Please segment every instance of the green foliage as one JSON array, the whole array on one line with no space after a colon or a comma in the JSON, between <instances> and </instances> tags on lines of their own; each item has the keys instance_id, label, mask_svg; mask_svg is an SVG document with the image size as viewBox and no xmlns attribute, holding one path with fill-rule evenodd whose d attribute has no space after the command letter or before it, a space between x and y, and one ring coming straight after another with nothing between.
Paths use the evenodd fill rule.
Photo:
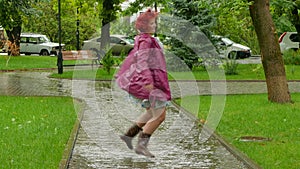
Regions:
<instances>
[{"instance_id":1,"label":"green foliage","mask_svg":"<svg viewBox=\"0 0 300 169\"><path fill-rule=\"evenodd\" d=\"M119 57L115 57L113 58L114 60L114 64L117 66L121 65L121 64L124 60L127 55L124 50L122 50Z\"/></svg>"},{"instance_id":2,"label":"green foliage","mask_svg":"<svg viewBox=\"0 0 300 169\"><path fill-rule=\"evenodd\" d=\"M210 43L209 41L201 42L201 40L206 40L210 35L210 29L214 23L214 18L205 7L205 3L200 3L200 1L178 0L173 0L170 9L170 13L176 17L173 18L179 17L173 21L171 18L165 18L170 21L164 21L166 25L162 25L160 29L163 34L160 37L165 45L168 46L168 50L173 53L176 57L180 58L187 66L191 71L195 65L199 64L199 57L205 57L203 56L197 56L201 53L206 53L209 49L203 49ZM176 65L172 66L175 68L182 67L177 64L182 64L176 59L172 61L170 57L169 62ZM171 32L169 30L165 30L164 26L168 28L174 28L177 30L170 30L174 32L169 33L168 35L165 31Z\"/></svg>"},{"instance_id":3,"label":"green foliage","mask_svg":"<svg viewBox=\"0 0 300 169\"><path fill-rule=\"evenodd\" d=\"M217 35L221 35L227 37L236 42L250 47L253 54L259 54L260 50L258 42L254 28L252 24L252 20L250 16L249 8L249 4L242 0L232 1L226 1L220 0L216 0L211 2L208 7L215 16L217 20L217 24L213 27L212 31Z\"/></svg>"},{"instance_id":4,"label":"green foliage","mask_svg":"<svg viewBox=\"0 0 300 169\"><path fill-rule=\"evenodd\" d=\"M237 62L235 58L231 59L226 59L225 64L223 65L225 72L226 75L237 75L238 73L238 69L237 69L239 64Z\"/></svg>"},{"instance_id":5,"label":"green foliage","mask_svg":"<svg viewBox=\"0 0 300 169\"><path fill-rule=\"evenodd\" d=\"M175 70L179 71L182 69L180 68L181 66L184 71L186 69L180 65L182 65L182 63L180 61L179 63L177 58L179 58L187 65L190 70L192 69L194 64L198 62L198 58L194 51L186 45L181 41L176 38L172 37L167 39L166 39L163 41L165 45L166 44L170 46L170 47L169 51L173 51L171 52L177 57L169 57L168 62L168 64L171 64L175 69Z\"/></svg>"},{"instance_id":6,"label":"green foliage","mask_svg":"<svg viewBox=\"0 0 300 169\"><path fill-rule=\"evenodd\" d=\"M291 13L291 12L295 6L295 2L292 0L275 0L271 1L271 7L270 9L278 34L279 35L284 32L289 31L294 31L296 30L295 27L291 21L292 14Z\"/></svg>"},{"instance_id":7,"label":"green foliage","mask_svg":"<svg viewBox=\"0 0 300 169\"><path fill-rule=\"evenodd\" d=\"M145 9L143 8L148 8L163 7L163 11L165 12L169 11L168 8L169 3L171 3L171 1L169 0L146 0L148 1L142 0L135 0L135 1L130 4L130 5L126 10L122 12L124 16L126 16L131 15L136 13L140 10ZM160 12L162 12L161 10Z\"/></svg>"},{"instance_id":8,"label":"green foliage","mask_svg":"<svg viewBox=\"0 0 300 169\"><path fill-rule=\"evenodd\" d=\"M101 25L99 18L99 10L101 9L101 5L96 5L95 1L87 1L89 2L82 1L82 2L70 0L61 1L61 10L62 32L62 41L66 46L64 47L68 50L72 50L76 49L77 38L76 37L77 24L77 20L79 20L79 33L80 43L82 46L84 40L89 39L98 31L99 33L99 28ZM36 14L29 17L25 20L23 29L25 32L29 32L45 34L49 37L51 41L58 42L58 27L57 14L58 10L57 4L57 0L52 0L49 2L42 2L34 4L33 8L34 7L36 11ZM31 22L35 20L42 20L42 22Z\"/></svg>"},{"instance_id":9,"label":"green foliage","mask_svg":"<svg viewBox=\"0 0 300 169\"><path fill-rule=\"evenodd\" d=\"M17 49L18 49L16 53L14 53L9 50L8 49L8 53L14 55L14 56L19 55L20 37L23 20L23 18L33 13L33 11L31 7L31 0L21 0L17 1L7 0L2 0L0 4L0 25L2 25L6 32L8 39L11 43L15 44Z\"/></svg>"},{"instance_id":10,"label":"green foliage","mask_svg":"<svg viewBox=\"0 0 300 169\"><path fill-rule=\"evenodd\" d=\"M134 22L130 23L130 18L126 17L122 17L124 18L121 18L112 22L111 23L110 33L112 34L116 34L125 35L133 37L137 34L137 32L134 26Z\"/></svg>"},{"instance_id":11,"label":"green foliage","mask_svg":"<svg viewBox=\"0 0 300 169\"><path fill-rule=\"evenodd\" d=\"M215 21L216 21L214 16L211 12L209 8L206 7L208 6L207 2L199 0L195 1L185 0L173 0L171 13L172 14L188 21L194 25L200 28L200 30L206 34L208 37L210 34L210 28L215 25Z\"/></svg>"},{"instance_id":12,"label":"green foliage","mask_svg":"<svg viewBox=\"0 0 300 169\"><path fill-rule=\"evenodd\" d=\"M23 25L22 24L22 21L23 17L24 17L32 12L30 6L31 0L17 0L19 1L13 0L1 0L0 7L0 25L2 25L3 26L5 30L12 30L12 28Z\"/></svg>"},{"instance_id":13,"label":"green foliage","mask_svg":"<svg viewBox=\"0 0 300 169\"><path fill-rule=\"evenodd\" d=\"M111 72L111 70L114 65L114 59L112 53L112 52L110 49L103 58L102 61L103 66L107 73L110 74Z\"/></svg>"},{"instance_id":14,"label":"green foliage","mask_svg":"<svg viewBox=\"0 0 300 169\"><path fill-rule=\"evenodd\" d=\"M287 65L300 65L300 50L295 51L293 50L288 50L284 52L283 55L284 63Z\"/></svg>"}]
</instances>

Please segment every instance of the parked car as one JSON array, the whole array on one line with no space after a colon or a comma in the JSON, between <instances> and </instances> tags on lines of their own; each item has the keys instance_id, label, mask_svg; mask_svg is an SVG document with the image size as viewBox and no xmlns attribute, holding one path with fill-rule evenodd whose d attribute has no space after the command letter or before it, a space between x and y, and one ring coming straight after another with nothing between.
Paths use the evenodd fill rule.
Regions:
<instances>
[{"instance_id":1,"label":"parked car","mask_svg":"<svg viewBox=\"0 0 300 169\"><path fill-rule=\"evenodd\" d=\"M5 38L4 30L2 26L0 26L0 52L2 52L6 49L4 49L6 41L6 36Z\"/></svg>"},{"instance_id":2,"label":"parked car","mask_svg":"<svg viewBox=\"0 0 300 169\"><path fill-rule=\"evenodd\" d=\"M284 32L279 38L279 43L281 52L283 52L290 49L294 50L298 50L299 48L300 38L298 36L297 32Z\"/></svg>"},{"instance_id":3,"label":"parked car","mask_svg":"<svg viewBox=\"0 0 300 169\"><path fill-rule=\"evenodd\" d=\"M46 35L30 33L22 33L20 37L20 53L23 54L28 55L33 54L37 54L45 56L52 55L57 55L59 49L59 45L58 43L54 43L49 40ZM64 43L60 46L64 47Z\"/></svg>"},{"instance_id":4,"label":"parked car","mask_svg":"<svg viewBox=\"0 0 300 169\"><path fill-rule=\"evenodd\" d=\"M215 39L216 39L216 46L219 52L221 58L234 58L238 59L242 58L246 58L251 56L251 50L249 47L236 43L228 38L217 35L215 35L211 36Z\"/></svg>"},{"instance_id":5,"label":"parked car","mask_svg":"<svg viewBox=\"0 0 300 169\"><path fill-rule=\"evenodd\" d=\"M110 35L110 50L111 50L113 55L118 56L123 52L127 55L133 48L134 44L134 39L130 37L123 35ZM97 37L92 39L84 41L83 49L86 50L92 50L98 52L100 51L101 37Z\"/></svg>"}]
</instances>

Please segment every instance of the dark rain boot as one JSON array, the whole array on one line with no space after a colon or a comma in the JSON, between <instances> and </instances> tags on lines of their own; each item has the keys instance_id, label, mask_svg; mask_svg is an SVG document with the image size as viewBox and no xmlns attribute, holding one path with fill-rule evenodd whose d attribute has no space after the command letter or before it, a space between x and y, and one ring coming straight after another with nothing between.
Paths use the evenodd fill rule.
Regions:
<instances>
[{"instance_id":1,"label":"dark rain boot","mask_svg":"<svg viewBox=\"0 0 300 169\"><path fill-rule=\"evenodd\" d=\"M141 128L135 124L136 125L134 125L128 129L128 130L125 134L120 136L120 137L126 144L129 149L133 149L132 142L133 137L135 137L141 130L142 132L142 128Z\"/></svg>"},{"instance_id":2,"label":"dark rain boot","mask_svg":"<svg viewBox=\"0 0 300 169\"><path fill-rule=\"evenodd\" d=\"M149 157L156 157L151 153L150 153L147 147L149 141L151 136L152 135L148 134L141 132L139 135L137 146L135 150L136 153L139 154Z\"/></svg>"}]
</instances>

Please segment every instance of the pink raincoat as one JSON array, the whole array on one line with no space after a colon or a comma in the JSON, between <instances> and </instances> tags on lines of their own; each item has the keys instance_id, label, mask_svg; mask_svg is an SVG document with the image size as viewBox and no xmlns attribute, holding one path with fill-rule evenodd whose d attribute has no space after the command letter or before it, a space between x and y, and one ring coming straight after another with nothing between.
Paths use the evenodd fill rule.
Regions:
<instances>
[{"instance_id":1,"label":"pink raincoat","mask_svg":"<svg viewBox=\"0 0 300 169\"><path fill-rule=\"evenodd\" d=\"M116 76L116 82L120 87L128 92L132 95L139 99L144 99L165 101L169 101L171 98L171 94L167 76L166 63L162 48L155 38L148 34L140 34L135 37L134 49L132 50L124 61L119 71ZM154 89L150 90L144 87L148 85L153 85Z\"/></svg>"}]
</instances>

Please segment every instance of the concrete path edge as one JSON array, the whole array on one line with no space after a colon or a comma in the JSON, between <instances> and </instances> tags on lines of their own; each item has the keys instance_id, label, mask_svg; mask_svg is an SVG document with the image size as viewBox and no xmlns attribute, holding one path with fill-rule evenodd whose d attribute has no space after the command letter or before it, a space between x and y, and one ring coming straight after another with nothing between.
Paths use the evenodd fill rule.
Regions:
<instances>
[{"instance_id":1,"label":"concrete path edge","mask_svg":"<svg viewBox=\"0 0 300 169\"><path fill-rule=\"evenodd\" d=\"M223 139L220 135L208 128L203 126L203 125L196 116L173 101L172 100L173 105L188 116L199 124L203 129L209 133L211 133L213 137L217 139L220 143L222 145L233 155L239 160L243 163L249 168L254 169L263 169L259 165L243 153L235 147Z\"/></svg>"},{"instance_id":2,"label":"concrete path edge","mask_svg":"<svg viewBox=\"0 0 300 169\"><path fill-rule=\"evenodd\" d=\"M76 98L72 98L79 102L83 104L82 106L83 108L78 112L77 117L75 121L75 123L72 130L70 134L70 136L64 150L62 158L59 164L59 169L67 169L69 165L72 155L73 151L77 138L79 130L81 126L80 124L81 124L82 119L84 111L84 107L86 106L86 104L83 100Z\"/></svg>"}]
</instances>

